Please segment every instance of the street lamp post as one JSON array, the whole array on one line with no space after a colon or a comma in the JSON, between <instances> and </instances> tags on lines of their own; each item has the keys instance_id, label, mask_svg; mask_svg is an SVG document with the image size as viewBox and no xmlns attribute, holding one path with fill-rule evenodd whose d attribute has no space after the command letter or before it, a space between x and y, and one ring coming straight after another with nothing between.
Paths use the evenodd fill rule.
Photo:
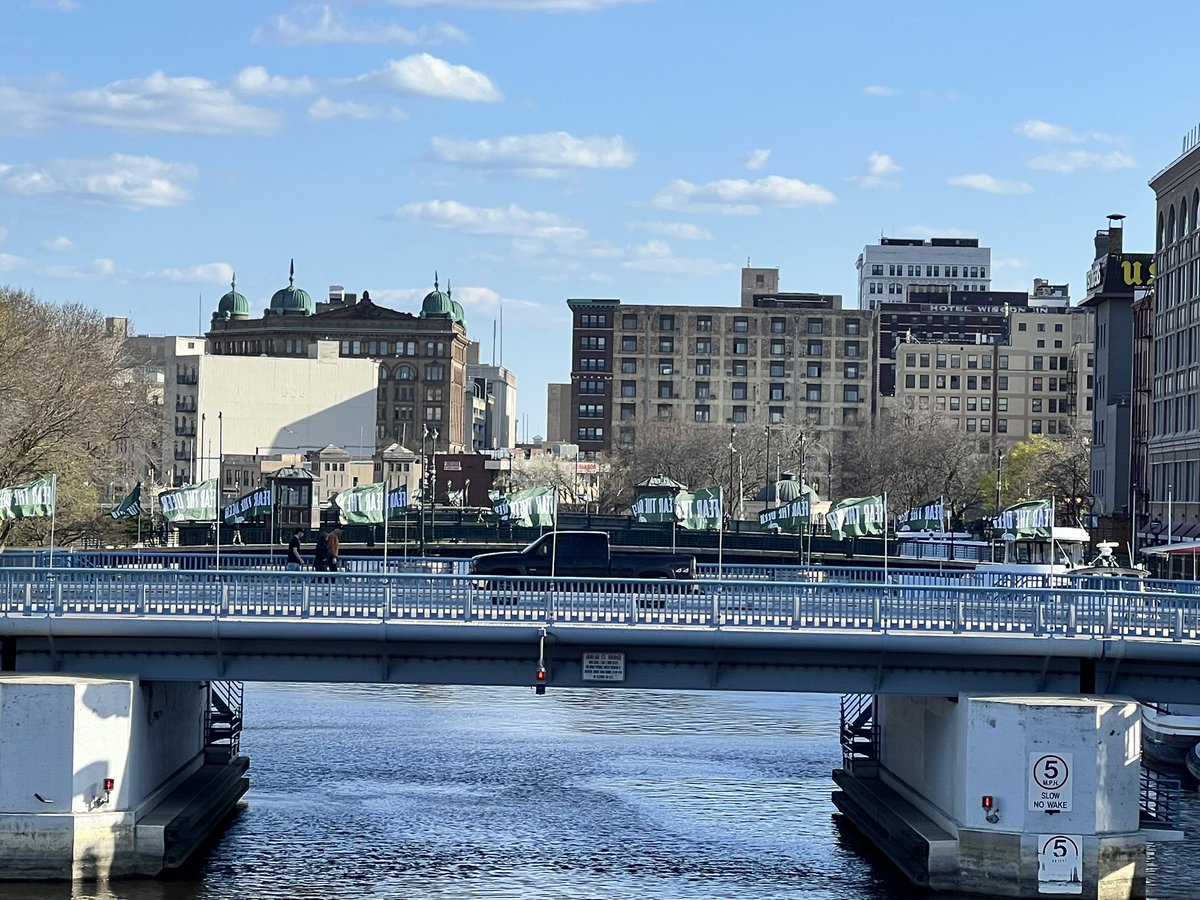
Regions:
<instances>
[{"instance_id":1,"label":"street lamp post","mask_svg":"<svg viewBox=\"0 0 1200 900\"><path fill-rule=\"evenodd\" d=\"M727 510L732 509L733 499L736 492L735 469L735 458L736 448L735 444L736 436L736 426L731 426L730 433L730 442L729 446L730 454L729 472L730 488L730 498ZM731 514L727 512L725 513L731 520Z\"/></svg>"},{"instance_id":2,"label":"street lamp post","mask_svg":"<svg viewBox=\"0 0 1200 900\"><path fill-rule=\"evenodd\" d=\"M767 493L766 500L771 501L770 457L771 437L770 426L764 426L764 431L766 439L765 470L765 479L767 486ZM778 499L778 486L776 482L774 500L777 505Z\"/></svg>"},{"instance_id":3,"label":"street lamp post","mask_svg":"<svg viewBox=\"0 0 1200 900\"><path fill-rule=\"evenodd\" d=\"M997 449L997 463L996 486L996 513L998 516L1001 510L1002 486L1002 464L1004 453L1003 447Z\"/></svg>"}]
</instances>

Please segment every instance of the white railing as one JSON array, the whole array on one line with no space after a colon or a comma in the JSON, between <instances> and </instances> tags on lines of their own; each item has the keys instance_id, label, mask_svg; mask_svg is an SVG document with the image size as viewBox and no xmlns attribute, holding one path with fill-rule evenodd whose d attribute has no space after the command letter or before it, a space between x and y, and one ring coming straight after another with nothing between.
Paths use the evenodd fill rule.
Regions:
<instances>
[{"instance_id":1,"label":"white railing","mask_svg":"<svg viewBox=\"0 0 1200 900\"><path fill-rule=\"evenodd\" d=\"M1096 579L1100 585L1043 587L957 584L888 584L845 581L693 581L523 578L425 574L319 574L270 571L184 571L165 569L67 569L11 568L0 570L0 634L15 620L32 617L190 617L264 620L505 622L641 626L733 627L873 632L901 632L1147 639L1172 642L1200 640L1200 596L1144 589L1136 580Z\"/></svg>"}]
</instances>

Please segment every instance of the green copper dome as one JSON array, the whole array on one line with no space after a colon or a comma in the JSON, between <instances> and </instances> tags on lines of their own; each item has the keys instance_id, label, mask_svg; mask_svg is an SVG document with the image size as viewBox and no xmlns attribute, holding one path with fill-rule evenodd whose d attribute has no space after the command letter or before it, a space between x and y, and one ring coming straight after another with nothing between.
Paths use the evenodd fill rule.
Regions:
<instances>
[{"instance_id":1,"label":"green copper dome","mask_svg":"<svg viewBox=\"0 0 1200 900\"><path fill-rule=\"evenodd\" d=\"M466 326L464 312L462 306L457 301L451 300L452 314L453 320L465 328Z\"/></svg>"},{"instance_id":2,"label":"green copper dome","mask_svg":"<svg viewBox=\"0 0 1200 900\"><path fill-rule=\"evenodd\" d=\"M278 315L312 315L315 309L311 296L302 289L294 286L294 260L292 260L289 275L289 286L279 290L272 297L269 312Z\"/></svg>"},{"instance_id":3,"label":"green copper dome","mask_svg":"<svg viewBox=\"0 0 1200 900\"><path fill-rule=\"evenodd\" d=\"M420 314L420 318L454 318L453 309L453 302L448 294L439 290L437 275L435 271L434 290L425 296Z\"/></svg>"},{"instance_id":4,"label":"green copper dome","mask_svg":"<svg viewBox=\"0 0 1200 900\"><path fill-rule=\"evenodd\" d=\"M236 291L236 276L231 281L231 290L220 298L217 310L213 318L217 320L242 319L249 317L250 313L249 301L243 295Z\"/></svg>"}]
</instances>

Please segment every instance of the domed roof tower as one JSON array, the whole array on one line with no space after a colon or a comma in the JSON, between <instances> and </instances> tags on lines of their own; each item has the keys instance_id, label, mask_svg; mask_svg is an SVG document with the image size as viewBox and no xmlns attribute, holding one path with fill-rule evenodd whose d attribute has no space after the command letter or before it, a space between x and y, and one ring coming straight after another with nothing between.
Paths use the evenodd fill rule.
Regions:
<instances>
[{"instance_id":1,"label":"domed roof tower","mask_svg":"<svg viewBox=\"0 0 1200 900\"><path fill-rule=\"evenodd\" d=\"M294 286L294 259L292 259L289 274L289 286L279 290L272 297L268 314L291 316L301 315L305 316L312 315L314 311L314 306L311 296L304 290Z\"/></svg>"},{"instance_id":2,"label":"domed roof tower","mask_svg":"<svg viewBox=\"0 0 1200 900\"><path fill-rule=\"evenodd\" d=\"M220 298L217 309L213 316L213 321L227 321L231 319L244 319L249 318L250 308L248 300L240 293L236 291L236 274L231 281L231 290Z\"/></svg>"},{"instance_id":3,"label":"domed roof tower","mask_svg":"<svg viewBox=\"0 0 1200 900\"><path fill-rule=\"evenodd\" d=\"M465 330L466 326L465 319L465 314L462 306L457 301L453 300L452 295L450 282L448 278L447 283L447 295L450 299L451 307L451 314L453 321L462 326Z\"/></svg>"},{"instance_id":4,"label":"domed roof tower","mask_svg":"<svg viewBox=\"0 0 1200 900\"><path fill-rule=\"evenodd\" d=\"M425 296L419 318L440 318L453 319L453 302L448 294L439 290L438 278L435 270L434 290Z\"/></svg>"}]
</instances>

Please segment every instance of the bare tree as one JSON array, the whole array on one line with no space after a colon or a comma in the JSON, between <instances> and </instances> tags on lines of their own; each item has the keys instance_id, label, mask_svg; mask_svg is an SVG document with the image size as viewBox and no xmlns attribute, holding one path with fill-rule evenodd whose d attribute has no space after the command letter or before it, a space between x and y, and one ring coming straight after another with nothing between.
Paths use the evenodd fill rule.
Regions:
<instances>
[{"instance_id":1,"label":"bare tree","mask_svg":"<svg viewBox=\"0 0 1200 900\"><path fill-rule=\"evenodd\" d=\"M0 456L0 487L25 482L50 473L58 476L57 525L62 542L108 531L114 523L105 517L100 505L121 473L120 450L124 443L146 440L154 428L156 411L128 356L123 336L110 334L100 313L76 304L56 305L40 301L31 293L0 286ZM0 522L0 542L45 542L51 525L48 518Z\"/></svg>"}]
</instances>

